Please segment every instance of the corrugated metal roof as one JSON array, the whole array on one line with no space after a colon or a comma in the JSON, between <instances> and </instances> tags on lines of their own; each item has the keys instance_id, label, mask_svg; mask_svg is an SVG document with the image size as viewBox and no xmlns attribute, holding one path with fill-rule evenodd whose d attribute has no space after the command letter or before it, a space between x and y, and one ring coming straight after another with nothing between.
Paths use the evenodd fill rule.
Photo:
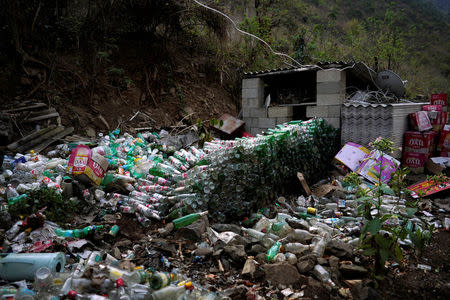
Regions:
<instances>
[{"instance_id":1,"label":"corrugated metal roof","mask_svg":"<svg viewBox=\"0 0 450 300\"><path fill-rule=\"evenodd\" d=\"M330 62L326 61L322 61L314 65L307 65L300 67L281 68L269 70L264 70L244 73L244 78L248 78L261 77L283 75L292 74L301 72L316 71L323 69L329 69L333 68L340 69L344 69L351 73L355 76L364 80L369 83L374 84L374 80L376 79L377 73L372 70L365 64L361 62L350 62L338 61Z\"/></svg>"},{"instance_id":2,"label":"corrugated metal roof","mask_svg":"<svg viewBox=\"0 0 450 300\"><path fill-rule=\"evenodd\" d=\"M309 71L316 71L321 69L338 68L343 68L351 66L355 64L354 62L334 61L335 62L323 61L318 63L315 65L305 65L301 67L292 67L272 69L249 72L244 73L244 77L248 78L255 77L259 77L272 75L276 75L293 73Z\"/></svg>"}]
</instances>

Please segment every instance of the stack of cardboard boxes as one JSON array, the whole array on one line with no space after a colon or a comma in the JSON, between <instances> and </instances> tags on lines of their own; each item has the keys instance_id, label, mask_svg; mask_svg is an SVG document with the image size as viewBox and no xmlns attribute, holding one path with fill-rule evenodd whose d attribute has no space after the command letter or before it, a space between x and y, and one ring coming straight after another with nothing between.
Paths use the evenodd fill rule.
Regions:
<instances>
[{"instance_id":1,"label":"stack of cardboard boxes","mask_svg":"<svg viewBox=\"0 0 450 300\"><path fill-rule=\"evenodd\" d=\"M402 160L403 165L408 167L415 173L422 173L428 158L436 156L442 156L446 157L450 156L450 125L446 125L448 116L447 107L447 94L435 94L431 96L430 105L424 105L421 111L410 114L411 125L414 130L406 131L404 139L404 150Z\"/></svg>"}]
</instances>

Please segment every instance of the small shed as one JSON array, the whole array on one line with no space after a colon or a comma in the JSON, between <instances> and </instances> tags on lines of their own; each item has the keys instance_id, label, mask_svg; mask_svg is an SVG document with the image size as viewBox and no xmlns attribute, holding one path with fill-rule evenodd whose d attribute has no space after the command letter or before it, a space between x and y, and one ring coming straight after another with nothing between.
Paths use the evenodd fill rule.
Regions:
<instances>
[{"instance_id":1,"label":"small shed","mask_svg":"<svg viewBox=\"0 0 450 300\"><path fill-rule=\"evenodd\" d=\"M317 65L304 66L300 68L288 68L245 73L242 83L242 112L247 131L254 135L273 127L278 124L293 120L305 120L312 117L320 117L336 128L341 128L341 109L347 93L359 90L375 89L374 82L376 74L363 63L331 62L324 62Z\"/></svg>"}]
</instances>

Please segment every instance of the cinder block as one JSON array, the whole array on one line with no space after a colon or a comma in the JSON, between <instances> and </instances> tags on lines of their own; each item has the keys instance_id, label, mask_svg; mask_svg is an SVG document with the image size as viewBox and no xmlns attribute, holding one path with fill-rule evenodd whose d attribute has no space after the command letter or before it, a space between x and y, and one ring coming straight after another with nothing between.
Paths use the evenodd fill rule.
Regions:
<instances>
[{"instance_id":1,"label":"cinder block","mask_svg":"<svg viewBox=\"0 0 450 300\"><path fill-rule=\"evenodd\" d=\"M247 118L243 118L243 122L244 121L247 128L257 127L258 125L258 118L248 117Z\"/></svg>"},{"instance_id":2,"label":"cinder block","mask_svg":"<svg viewBox=\"0 0 450 300\"><path fill-rule=\"evenodd\" d=\"M258 135L256 134L260 134L264 131L263 130L262 128L254 127L252 128L250 128L249 133L254 136Z\"/></svg>"},{"instance_id":3,"label":"cinder block","mask_svg":"<svg viewBox=\"0 0 450 300\"><path fill-rule=\"evenodd\" d=\"M250 117L251 117L251 108L249 107L243 106L242 109L242 113L243 119Z\"/></svg>"},{"instance_id":4,"label":"cinder block","mask_svg":"<svg viewBox=\"0 0 450 300\"><path fill-rule=\"evenodd\" d=\"M258 89L242 89L242 97L243 99L254 98L258 98Z\"/></svg>"},{"instance_id":5,"label":"cinder block","mask_svg":"<svg viewBox=\"0 0 450 300\"><path fill-rule=\"evenodd\" d=\"M340 118L324 118L327 123L335 128L339 129L340 127Z\"/></svg>"},{"instance_id":6,"label":"cinder block","mask_svg":"<svg viewBox=\"0 0 450 300\"><path fill-rule=\"evenodd\" d=\"M250 117L257 118L266 118L267 116L267 110L264 108L251 108L250 113Z\"/></svg>"},{"instance_id":7,"label":"cinder block","mask_svg":"<svg viewBox=\"0 0 450 300\"><path fill-rule=\"evenodd\" d=\"M328 106L328 116L326 117L339 118L340 118L341 106L342 105L332 105Z\"/></svg>"},{"instance_id":8,"label":"cinder block","mask_svg":"<svg viewBox=\"0 0 450 300\"><path fill-rule=\"evenodd\" d=\"M327 70L319 70L317 73L317 82L329 82L344 81L345 83L346 77L346 73L347 72L338 70L329 69Z\"/></svg>"},{"instance_id":9,"label":"cinder block","mask_svg":"<svg viewBox=\"0 0 450 300\"><path fill-rule=\"evenodd\" d=\"M276 118L258 118L258 127L263 128L271 128L275 127L276 123Z\"/></svg>"},{"instance_id":10,"label":"cinder block","mask_svg":"<svg viewBox=\"0 0 450 300\"><path fill-rule=\"evenodd\" d=\"M293 107L286 106L284 107L269 107L268 110L268 117L270 118L274 117L277 118L281 117L280 118L292 117L293 113Z\"/></svg>"},{"instance_id":11,"label":"cinder block","mask_svg":"<svg viewBox=\"0 0 450 300\"><path fill-rule=\"evenodd\" d=\"M318 106L331 105L342 105L345 99L345 93L338 94L340 93L332 94L324 94L318 93L317 96L317 104Z\"/></svg>"},{"instance_id":12,"label":"cinder block","mask_svg":"<svg viewBox=\"0 0 450 300\"><path fill-rule=\"evenodd\" d=\"M306 112L306 116L309 118L315 117L322 118L328 117L328 106L307 106Z\"/></svg>"},{"instance_id":13,"label":"cinder block","mask_svg":"<svg viewBox=\"0 0 450 300\"><path fill-rule=\"evenodd\" d=\"M251 89L255 88L258 89L262 87L264 87L264 83L262 79L260 78L248 78L242 80L242 88L245 89Z\"/></svg>"},{"instance_id":14,"label":"cinder block","mask_svg":"<svg viewBox=\"0 0 450 300\"><path fill-rule=\"evenodd\" d=\"M263 104L262 100L255 98L243 98L242 101L242 107L251 108L259 108L263 106Z\"/></svg>"},{"instance_id":15,"label":"cinder block","mask_svg":"<svg viewBox=\"0 0 450 300\"><path fill-rule=\"evenodd\" d=\"M317 94L341 94L341 93L345 94L345 82L339 81L337 82L318 82L317 85Z\"/></svg>"},{"instance_id":16,"label":"cinder block","mask_svg":"<svg viewBox=\"0 0 450 300\"><path fill-rule=\"evenodd\" d=\"M276 118L276 124L282 124L290 121L293 119L290 117L278 117L280 118Z\"/></svg>"}]
</instances>

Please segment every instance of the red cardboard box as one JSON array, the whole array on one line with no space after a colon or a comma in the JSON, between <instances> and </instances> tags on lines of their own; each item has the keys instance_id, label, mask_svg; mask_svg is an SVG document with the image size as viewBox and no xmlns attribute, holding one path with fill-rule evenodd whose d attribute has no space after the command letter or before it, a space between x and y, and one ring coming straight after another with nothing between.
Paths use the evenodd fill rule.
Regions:
<instances>
[{"instance_id":1,"label":"red cardboard box","mask_svg":"<svg viewBox=\"0 0 450 300\"><path fill-rule=\"evenodd\" d=\"M433 150L434 139L435 133L431 131L432 132L424 132L424 133L416 131L406 131L405 134L405 141L404 146L405 152L416 153L430 154Z\"/></svg>"},{"instance_id":2,"label":"red cardboard box","mask_svg":"<svg viewBox=\"0 0 450 300\"><path fill-rule=\"evenodd\" d=\"M431 124L430 120L426 111L419 111L414 113L410 113L410 118L412 126L414 129L420 131L420 132L429 130L433 128Z\"/></svg>"},{"instance_id":3,"label":"red cardboard box","mask_svg":"<svg viewBox=\"0 0 450 300\"><path fill-rule=\"evenodd\" d=\"M450 153L450 125L445 125L443 129L441 131L439 142L437 147L437 151L439 152L441 157L449 157Z\"/></svg>"},{"instance_id":4,"label":"red cardboard box","mask_svg":"<svg viewBox=\"0 0 450 300\"><path fill-rule=\"evenodd\" d=\"M445 93L442 93L438 94L432 94L431 97L430 104L435 105L442 105L445 109L443 110L446 110L447 104L447 94Z\"/></svg>"},{"instance_id":5,"label":"red cardboard box","mask_svg":"<svg viewBox=\"0 0 450 300\"><path fill-rule=\"evenodd\" d=\"M424 167L428 158L428 154L418 153L404 152L403 154L402 161L403 165L408 167L414 173L419 174L424 172Z\"/></svg>"},{"instance_id":6,"label":"red cardboard box","mask_svg":"<svg viewBox=\"0 0 450 300\"><path fill-rule=\"evenodd\" d=\"M443 110L443 106L441 105L424 105L423 107L422 105L422 110L425 111L441 111Z\"/></svg>"}]
</instances>

